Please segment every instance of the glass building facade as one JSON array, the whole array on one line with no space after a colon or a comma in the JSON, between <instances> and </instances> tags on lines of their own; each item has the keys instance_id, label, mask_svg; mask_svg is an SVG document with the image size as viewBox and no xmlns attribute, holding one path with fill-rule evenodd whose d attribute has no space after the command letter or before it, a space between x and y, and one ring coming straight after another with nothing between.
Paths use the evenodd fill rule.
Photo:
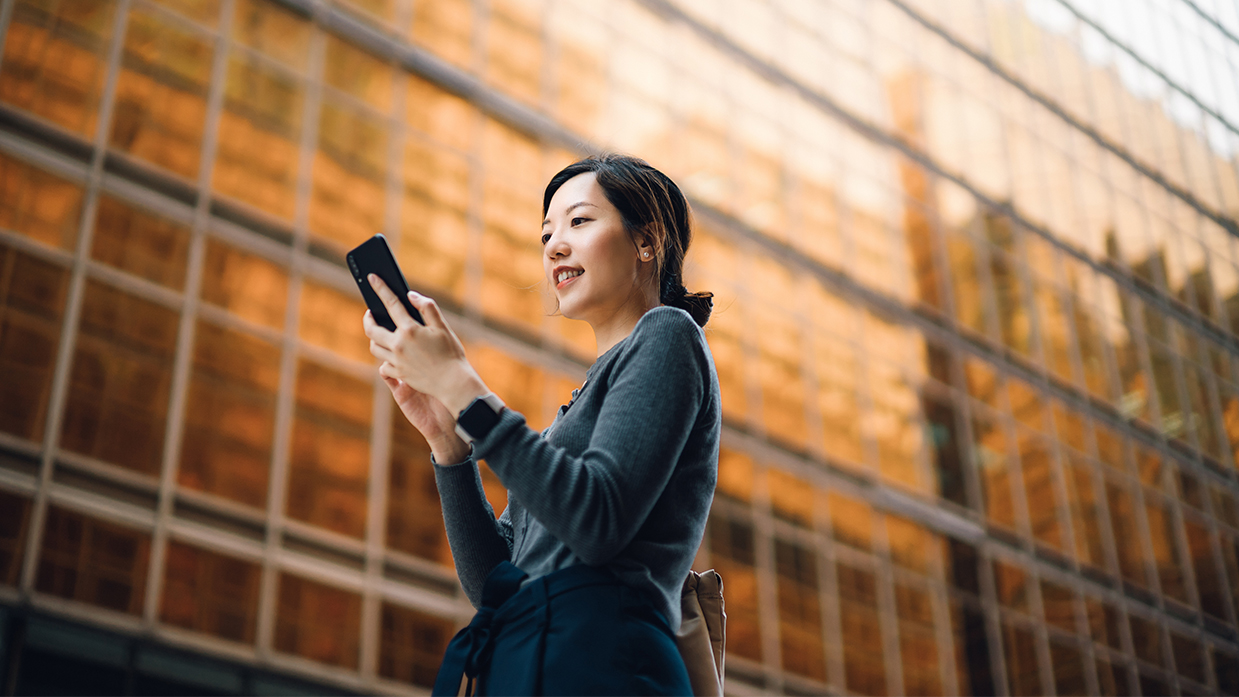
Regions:
<instances>
[{"instance_id":1,"label":"glass building facade","mask_svg":"<svg viewBox=\"0 0 1239 697\"><path fill-rule=\"evenodd\" d=\"M587 152L614 148L644 157L682 183L696 213L686 286L717 294L708 331L726 410L718 492L696 567L721 570L729 609L727 692L870 694L1239 694L1239 10L1217 0L881 0L3 0L0 4L0 673L4 694L52 691L122 694L343 691L425 694L447 638L473 614L453 574L425 443L398 413L373 367L343 252L376 232L386 234L413 286L440 300L484 380L538 429L547 424L595 358L590 329L551 314L538 245L541 189L554 171ZM488 474L487 491L499 511L506 493Z\"/></svg>"}]
</instances>

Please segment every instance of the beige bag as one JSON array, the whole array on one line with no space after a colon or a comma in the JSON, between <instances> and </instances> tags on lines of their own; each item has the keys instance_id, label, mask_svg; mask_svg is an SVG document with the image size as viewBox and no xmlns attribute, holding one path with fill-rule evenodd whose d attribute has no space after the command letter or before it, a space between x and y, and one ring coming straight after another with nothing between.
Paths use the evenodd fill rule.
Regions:
<instances>
[{"instance_id":1,"label":"beige bag","mask_svg":"<svg viewBox=\"0 0 1239 697\"><path fill-rule=\"evenodd\" d=\"M699 574L690 570L683 586L681 599L682 621L676 636L677 645L687 668L693 693L698 697L706 696L723 697L725 646L725 630L726 618L722 593L723 587L721 576L712 569Z\"/></svg>"}]
</instances>

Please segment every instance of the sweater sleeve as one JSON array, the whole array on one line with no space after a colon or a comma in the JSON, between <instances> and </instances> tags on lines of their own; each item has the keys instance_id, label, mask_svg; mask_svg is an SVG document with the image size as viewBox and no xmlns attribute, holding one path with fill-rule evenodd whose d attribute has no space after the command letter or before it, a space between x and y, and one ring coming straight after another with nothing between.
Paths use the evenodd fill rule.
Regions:
<instances>
[{"instance_id":1,"label":"sweater sleeve","mask_svg":"<svg viewBox=\"0 0 1239 697\"><path fill-rule=\"evenodd\" d=\"M607 390L587 449L578 458L547 442L525 424L524 416L507 409L487 437L474 443L476 452L537 521L588 565L605 564L628 545L648 516L665 487L696 422L708 385L709 362L704 336L688 315L679 310L656 308L644 316L610 372Z\"/></svg>"},{"instance_id":2,"label":"sweater sleeve","mask_svg":"<svg viewBox=\"0 0 1239 697\"><path fill-rule=\"evenodd\" d=\"M513 531L508 509L496 520L492 507L486 497L475 458L472 454L464 463L445 466L433 464L448 539L457 573L467 597L475 607L480 607L485 579L492 569L501 562L512 557Z\"/></svg>"}]
</instances>

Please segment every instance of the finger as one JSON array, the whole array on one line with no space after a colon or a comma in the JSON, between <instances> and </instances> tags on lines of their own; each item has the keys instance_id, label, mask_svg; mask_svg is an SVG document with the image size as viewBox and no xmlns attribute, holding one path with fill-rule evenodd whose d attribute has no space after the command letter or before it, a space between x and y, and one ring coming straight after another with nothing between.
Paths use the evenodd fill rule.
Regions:
<instances>
[{"instance_id":1,"label":"finger","mask_svg":"<svg viewBox=\"0 0 1239 697\"><path fill-rule=\"evenodd\" d=\"M380 325L375 321L371 312L368 309L363 316L363 326L364 332L367 337L385 347L389 347L392 343L393 333Z\"/></svg>"},{"instance_id":2,"label":"finger","mask_svg":"<svg viewBox=\"0 0 1239 697\"><path fill-rule=\"evenodd\" d=\"M369 350L374 357L386 363L391 363L396 357L395 353L380 344L376 341L372 339L369 345Z\"/></svg>"},{"instance_id":3,"label":"finger","mask_svg":"<svg viewBox=\"0 0 1239 697\"><path fill-rule=\"evenodd\" d=\"M386 380L399 380L395 374L395 368L390 362L384 361L379 368L379 373Z\"/></svg>"},{"instance_id":4,"label":"finger","mask_svg":"<svg viewBox=\"0 0 1239 697\"><path fill-rule=\"evenodd\" d=\"M375 274L369 274L368 279L372 287L386 308L389 315L398 328L405 328L418 323L410 315L401 302L397 295Z\"/></svg>"},{"instance_id":5,"label":"finger","mask_svg":"<svg viewBox=\"0 0 1239 697\"><path fill-rule=\"evenodd\" d=\"M410 301L421 314L428 327L447 330L447 325L435 301L428 297L410 290L409 295Z\"/></svg>"}]
</instances>

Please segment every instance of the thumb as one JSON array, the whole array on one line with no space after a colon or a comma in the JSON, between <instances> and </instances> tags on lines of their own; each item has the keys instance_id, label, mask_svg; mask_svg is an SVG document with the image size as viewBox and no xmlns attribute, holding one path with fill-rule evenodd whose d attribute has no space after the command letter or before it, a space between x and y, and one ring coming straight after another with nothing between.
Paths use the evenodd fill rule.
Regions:
<instances>
[{"instance_id":1,"label":"thumb","mask_svg":"<svg viewBox=\"0 0 1239 697\"><path fill-rule=\"evenodd\" d=\"M435 301L428 297L410 290L408 296L410 301L419 312L428 327L445 330L448 329L445 321Z\"/></svg>"}]
</instances>

